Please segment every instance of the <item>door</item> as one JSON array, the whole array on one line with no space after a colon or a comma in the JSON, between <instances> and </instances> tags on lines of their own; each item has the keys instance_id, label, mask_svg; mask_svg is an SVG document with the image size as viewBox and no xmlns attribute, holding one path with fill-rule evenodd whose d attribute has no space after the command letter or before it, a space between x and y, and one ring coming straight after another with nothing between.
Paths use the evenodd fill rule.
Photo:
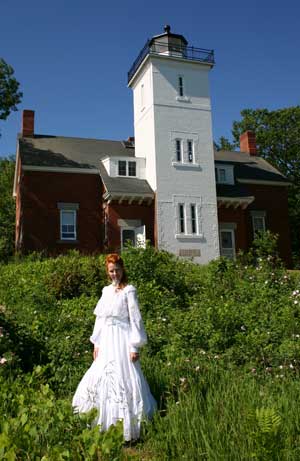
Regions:
<instances>
[{"instance_id":1,"label":"door","mask_svg":"<svg viewBox=\"0 0 300 461\"><path fill-rule=\"evenodd\" d=\"M122 227L121 230L121 247L123 250L125 246L126 248L126 244L128 244L141 248L145 248L146 244L145 225L141 225L143 226L135 227Z\"/></svg>"},{"instance_id":2,"label":"door","mask_svg":"<svg viewBox=\"0 0 300 461\"><path fill-rule=\"evenodd\" d=\"M221 256L226 257L230 259L234 259L235 257L235 241L234 230L232 229L221 229L220 232L220 252Z\"/></svg>"}]
</instances>

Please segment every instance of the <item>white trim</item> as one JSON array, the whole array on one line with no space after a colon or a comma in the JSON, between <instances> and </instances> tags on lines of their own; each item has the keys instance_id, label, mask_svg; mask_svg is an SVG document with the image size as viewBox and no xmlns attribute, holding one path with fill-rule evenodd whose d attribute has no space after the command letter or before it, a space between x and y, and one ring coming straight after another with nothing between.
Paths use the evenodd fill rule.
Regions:
<instances>
[{"instance_id":1,"label":"white trim","mask_svg":"<svg viewBox=\"0 0 300 461\"><path fill-rule=\"evenodd\" d=\"M62 209L61 207L60 212L60 240L63 241L72 241L77 240L77 210L67 209ZM70 238L63 237L62 225L62 219L63 213L72 213L72 214L74 217L74 237L68 237Z\"/></svg>"},{"instance_id":2,"label":"white trim","mask_svg":"<svg viewBox=\"0 0 300 461\"><path fill-rule=\"evenodd\" d=\"M196 169L200 169L201 167L199 163L191 163L177 162L173 161L172 164L175 168L180 168L182 169L187 168Z\"/></svg>"},{"instance_id":3,"label":"white trim","mask_svg":"<svg viewBox=\"0 0 300 461\"><path fill-rule=\"evenodd\" d=\"M237 182L241 183L250 184L266 185L285 186L285 187L291 185L293 184L290 182L285 182L266 180L259 180L245 179L241 179L237 178Z\"/></svg>"},{"instance_id":4,"label":"white trim","mask_svg":"<svg viewBox=\"0 0 300 461\"><path fill-rule=\"evenodd\" d=\"M91 169L77 168L57 167L50 167L34 166L30 166L24 165L23 167L22 165L22 170L27 171L42 171L46 172L67 173L72 173L91 174L99 174L99 170L97 169Z\"/></svg>"}]
</instances>

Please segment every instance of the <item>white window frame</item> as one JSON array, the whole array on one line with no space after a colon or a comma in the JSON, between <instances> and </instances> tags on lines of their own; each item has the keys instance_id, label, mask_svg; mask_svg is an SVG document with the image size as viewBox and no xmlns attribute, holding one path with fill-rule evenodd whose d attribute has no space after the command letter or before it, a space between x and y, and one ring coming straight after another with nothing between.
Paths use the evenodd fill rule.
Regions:
<instances>
[{"instance_id":1,"label":"white window frame","mask_svg":"<svg viewBox=\"0 0 300 461\"><path fill-rule=\"evenodd\" d=\"M185 203L178 203L178 233L182 235L185 234L186 234L186 210ZM183 212L183 216L181 216L181 211ZM183 226L183 231L182 229Z\"/></svg>"},{"instance_id":2,"label":"white window frame","mask_svg":"<svg viewBox=\"0 0 300 461\"><path fill-rule=\"evenodd\" d=\"M136 160L125 160L119 159L117 162L117 172L118 172L117 176L122 178L127 177L136 178L137 176L137 164ZM129 163L135 163L135 175L129 175ZM125 175L121 175L120 173L119 166L120 162L124 162L125 164L125 170L126 174Z\"/></svg>"},{"instance_id":3,"label":"white window frame","mask_svg":"<svg viewBox=\"0 0 300 461\"><path fill-rule=\"evenodd\" d=\"M187 163L192 164L194 163L194 143L192 139L187 139Z\"/></svg>"},{"instance_id":4,"label":"white window frame","mask_svg":"<svg viewBox=\"0 0 300 461\"><path fill-rule=\"evenodd\" d=\"M264 211L251 211L252 224L253 234L254 238L258 231L262 231L265 232L266 230L266 212ZM263 228L257 228L255 224L255 220L257 219L261 219L262 220Z\"/></svg>"},{"instance_id":5,"label":"white window frame","mask_svg":"<svg viewBox=\"0 0 300 461\"><path fill-rule=\"evenodd\" d=\"M136 177L136 173L137 167L136 161L130 161L132 160L128 161L127 170L129 178L130 177ZM135 173L134 175L130 174L130 164L134 164L135 166Z\"/></svg>"},{"instance_id":6,"label":"white window frame","mask_svg":"<svg viewBox=\"0 0 300 461\"><path fill-rule=\"evenodd\" d=\"M175 140L175 146L176 158L176 162L181 163L182 163L183 159L182 144L182 140L183 139L177 138Z\"/></svg>"},{"instance_id":7,"label":"white window frame","mask_svg":"<svg viewBox=\"0 0 300 461\"><path fill-rule=\"evenodd\" d=\"M215 165L215 179L217 184L227 184L234 185L234 175L233 166L229 165L219 164L221 165Z\"/></svg>"},{"instance_id":8,"label":"white window frame","mask_svg":"<svg viewBox=\"0 0 300 461\"><path fill-rule=\"evenodd\" d=\"M185 95L185 91L184 89L185 87L184 83L184 79L183 75L178 75L178 96L180 97L184 97Z\"/></svg>"},{"instance_id":9,"label":"white window frame","mask_svg":"<svg viewBox=\"0 0 300 461\"><path fill-rule=\"evenodd\" d=\"M219 231L220 243L220 254L221 256L226 257L230 259L234 259L236 258L235 239L235 229L232 227L228 227L220 227ZM222 232L227 232L231 234L232 245L231 249L229 248L223 249L222 246ZM227 254L226 256L226 250L232 250L232 258Z\"/></svg>"},{"instance_id":10,"label":"white window frame","mask_svg":"<svg viewBox=\"0 0 300 461\"><path fill-rule=\"evenodd\" d=\"M73 241L77 239L77 214L76 210L64 209L60 209L60 240L69 241ZM73 221L74 231L73 236L67 237L62 235L68 233L63 231L63 225L64 227L63 220L63 215L66 213L71 214L73 217Z\"/></svg>"},{"instance_id":11,"label":"white window frame","mask_svg":"<svg viewBox=\"0 0 300 461\"><path fill-rule=\"evenodd\" d=\"M198 220L197 211L197 207L196 203L190 203L190 214L191 230L191 234L194 235L198 235ZM195 226L195 231L193 231L193 222ZM191 210L194 210L194 218L193 215L193 211Z\"/></svg>"},{"instance_id":12,"label":"white window frame","mask_svg":"<svg viewBox=\"0 0 300 461\"><path fill-rule=\"evenodd\" d=\"M125 160L118 160L118 176L122 177L127 176L127 161ZM120 165L121 161L123 163L125 163L125 172L124 176L123 174L120 174Z\"/></svg>"}]
</instances>

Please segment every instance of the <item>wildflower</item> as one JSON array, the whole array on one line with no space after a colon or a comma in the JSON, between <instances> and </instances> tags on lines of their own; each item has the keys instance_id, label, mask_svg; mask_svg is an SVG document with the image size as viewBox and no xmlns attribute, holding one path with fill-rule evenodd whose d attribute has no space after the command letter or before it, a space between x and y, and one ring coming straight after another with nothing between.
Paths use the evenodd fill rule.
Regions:
<instances>
[{"instance_id":1,"label":"wildflower","mask_svg":"<svg viewBox=\"0 0 300 461\"><path fill-rule=\"evenodd\" d=\"M64 338L68 340L70 337L71 336L67 336Z\"/></svg>"},{"instance_id":2,"label":"wildflower","mask_svg":"<svg viewBox=\"0 0 300 461\"><path fill-rule=\"evenodd\" d=\"M171 366L171 362L169 362L168 361L167 366Z\"/></svg>"},{"instance_id":3,"label":"wildflower","mask_svg":"<svg viewBox=\"0 0 300 461\"><path fill-rule=\"evenodd\" d=\"M219 359L219 357L220 356L216 355L215 354L214 359Z\"/></svg>"},{"instance_id":4,"label":"wildflower","mask_svg":"<svg viewBox=\"0 0 300 461\"><path fill-rule=\"evenodd\" d=\"M299 290L294 290L292 294L293 296L297 296L299 294Z\"/></svg>"},{"instance_id":5,"label":"wildflower","mask_svg":"<svg viewBox=\"0 0 300 461\"><path fill-rule=\"evenodd\" d=\"M8 360L4 357L3 356L0 360L0 364L2 365L6 363L7 361Z\"/></svg>"},{"instance_id":6,"label":"wildflower","mask_svg":"<svg viewBox=\"0 0 300 461\"><path fill-rule=\"evenodd\" d=\"M180 377L180 379L179 379L181 383L185 383L186 382L186 378L184 377Z\"/></svg>"},{"instance_id":7,"label":"wildflower","mask_svg":"<svg viewBox=\"0 0 300 461\"><path fill-rule=\"evenodd\" d=\"M167 319L166 318L162 318L162 320L164 323Z\"/></svg>"},{"instance_id":8,"label":"wildflower","mask_svg":"<svg viewBox=\"0 0 300 461\"><path fill-rule=\"evenodd\" d=\"M263 283L268 284L268 280L267 280Z\"/></svg>"},{"instance_id":9,"label":"wildflower","mask_svg":"<svg viewBox=\"0 0 300 461\"><path fill-rule=\"evenodd\" d=\"M294 300L294 303L295 305L299 303L298 302L297 300Z\"/></svg>"},{"instance_id":10,"label":"wildflower","mask_svg":"<svg viewBox=\"0 0 300 461\"><path fill-rule=\"evenodd\" d=\"M246 327L243 325L242 324L241 329L242 331L246 331Z\"/></svg>"},{"instance_id":11,"label":"wildflower","mask_svg":"<svg viewBox=\"0 0 300 461\"><path fill-rule=\"evenodd\" d=\"M190 360L191 359L187 358L186 357L185 362L190 362Z\"/></svg>"},{"instance_id":12,"label":"wildflower","mask_svg":"<svg viewBox=\"0 0 300 461\"><path fill-rule=\"evenodd\" d=\"M0 327L0 337L3 337L4 336L3 331L3 327Z\"/></svg>"},{"instance_id":13,"label":"wildflower","mask_svg":"<svg viewBox=\"0 0 300 461\"><path fill-rule=\"evenodd\" d=\"M283 369L283 365L280 365L279 368L282 369Z\"/></svg>"},{"instance_id":14,"label":"wildflower","mask_svg":"<svg viewBox=\"0 0 300 461\"><path fill-rule=\"evenodd\" d=\"M251 371L252 373L256 373L256 368L252 368Z\"/></svg>"},{"instance_id":15,"label":"wildflower","mask_svg":"<svg viewBox=\"0 0 300 461\"><path fill-rule=\"evenodd\" d=\"M200 366L199 365L195 367L195 371L199 371L200 370Z\"/></svg>"},{"instance_id":16,"label":"wildflower","mask_svg":"<svg viewBox=\"0 0 300 461\"><path fill-rule=\"evenodd\" d=\"M282 378L285 376L282 374L279 376Z\"/></svg>"},{"instance_id":17,"label":"wildflower","mask_svg":"<svg viewBox=\"0 0 300 461\"><path fill-rule=\"evenodd\" d=\"M179 401L176 401L176 405L179 405Z\"/></svg>"},{"instance_id":18,"label":"wildflower","mask_svg":"<svg viewBox=\"0 0 300 461\"><path fill-rule=\"evenodd\" d=\"M292 370L294 368L293 364L290 364L289 366Z\"/></svg>"},{"instance_id":19,"label":"wildflower","mask_svg":"<svg viewBox=\"0 0 300 461\"><path fill-rule=\"evenodd\" d=\"M295 337L298 338L300 337L300 335L298 334L296 334Z\"/></svg>"},{"instance_id":20,"label":"wildflower","mask_svg":"<svg viewBox=\"0 0 300 461\"><path fill-rule=\"evenodd\" d=\"M207 353L203 350L201 350L200 353L204 355Z\"/></svg>"},{"instance_id":21,"label":"wildflower","mask_svg":"<svg viewBox=\"0 0 300 461\"><path fill-rule=\"evenodd\" d=\"M271 372L272 371L272 367L266 367L266 369L264 369L268 372Z\"/></svg>"}]
</instances>

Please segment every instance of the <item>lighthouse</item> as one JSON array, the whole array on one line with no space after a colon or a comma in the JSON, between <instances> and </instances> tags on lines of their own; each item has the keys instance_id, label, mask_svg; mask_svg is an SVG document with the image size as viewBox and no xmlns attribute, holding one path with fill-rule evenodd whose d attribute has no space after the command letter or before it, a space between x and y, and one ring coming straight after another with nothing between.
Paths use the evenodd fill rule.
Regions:
<instances>
[{"instance_id":1,"label":"lighthouse","mask_svg":"<svg viewBox=\"0 0 300 461\"><path fill-rule=\"evenodd\" d=\"M157 247L171 252L179 256L190 257L196 262L204 264L219 256L218 223L211 113L211 104L209 90L209 73L214 65L214 51L190 46L184 36L171 32L170 26L165 26L164 32L148 40L128 73L128 85L133 91L135 148L135 156L145 158L145 178L155 193L155 231Z\"/></svg>"}]
</instances>

